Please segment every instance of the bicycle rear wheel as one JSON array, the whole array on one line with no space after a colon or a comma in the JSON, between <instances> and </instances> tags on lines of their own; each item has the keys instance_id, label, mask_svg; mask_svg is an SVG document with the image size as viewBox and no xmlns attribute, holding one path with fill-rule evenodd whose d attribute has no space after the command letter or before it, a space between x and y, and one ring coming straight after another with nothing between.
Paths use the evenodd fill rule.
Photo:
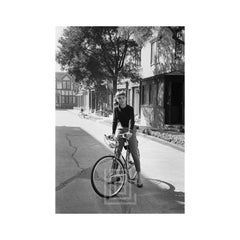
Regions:
<instances>
[{"instance_id":1,"label":"bicycle rear wheel","mask_svg":"<svg viewBox=\"0 0 240 240\"><path fill-rule=\"evenodd\" d=\"M121 161L113 156L104 156L97 161L93 167L91 175L91 183L94 190L99 196L107 198L113 197L117 195L121 190L125 182L126 176L124 167Z\"/></svg>"},{"instance_id":2,"label":"bicycle rear wheel","mask_svg":"<svg viewBox=\"0 0 240 240\"><path fill-rule=\"evenodd\" d=\"M128 170L128 176L129 180L133 181L136 177L137 173L135 166L134 161L131 155L130 153L127 166Z\"/></svg>"}]
</instances>

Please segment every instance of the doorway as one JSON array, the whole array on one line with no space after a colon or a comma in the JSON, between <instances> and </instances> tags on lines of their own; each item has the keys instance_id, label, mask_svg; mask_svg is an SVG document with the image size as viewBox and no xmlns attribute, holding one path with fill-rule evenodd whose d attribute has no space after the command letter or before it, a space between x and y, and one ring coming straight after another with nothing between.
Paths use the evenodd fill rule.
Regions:
<instances>
[{"instance_id":1,"label":"doorway","mask_svg":"<svg viewBox=\"0 0 240 240\"><path fill-rule=\"evenodd\" d=\"M178 76L166 76L165 83L165 90L164 94L165 104L165 124L182 125L184 125L184 76L180 76L176 75Z\"/></svg>"}]
</instances>

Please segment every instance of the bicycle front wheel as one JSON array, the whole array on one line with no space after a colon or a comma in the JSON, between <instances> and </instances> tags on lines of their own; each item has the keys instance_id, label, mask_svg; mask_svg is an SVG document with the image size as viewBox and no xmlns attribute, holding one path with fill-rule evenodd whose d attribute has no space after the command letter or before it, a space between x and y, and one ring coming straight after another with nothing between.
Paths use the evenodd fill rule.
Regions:
<instances>
[{"instance_id":1,"label":"bicycle front wheel","mask_svg":"<svg viewBox=\"0 0 240 240\"><path fill-rule=\"evenodd\" d=\"M126 176L124 167L121 161L113 156L104 156L97 161L93 167L91 175L91 183L94 190L99 196L107 198L113 197L117 195L121 190L125 182Z\"/></svg>"}]
</instances>

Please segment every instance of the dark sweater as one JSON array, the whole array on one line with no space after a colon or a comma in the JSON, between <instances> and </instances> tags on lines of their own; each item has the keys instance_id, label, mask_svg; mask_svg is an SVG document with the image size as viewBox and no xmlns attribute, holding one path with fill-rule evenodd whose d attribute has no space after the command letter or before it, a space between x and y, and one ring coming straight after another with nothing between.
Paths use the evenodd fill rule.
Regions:
<instances>
[{"instance_id":1,"label":"dark sweater","mask_svg":"<svg viewBox=\"0 0 240 240\"><path fill-rule=\"evenodd\" d=\"M135 122L134 115L134 111L133 107L132 107L128 105L127 104L125 108L121 108L120 106L115 107L113 113L113 121L112 128L112 132L114 135L117 127L118 122L120 122L121 126L127 128L132 132Z\"/></svg>"}]
</instances>

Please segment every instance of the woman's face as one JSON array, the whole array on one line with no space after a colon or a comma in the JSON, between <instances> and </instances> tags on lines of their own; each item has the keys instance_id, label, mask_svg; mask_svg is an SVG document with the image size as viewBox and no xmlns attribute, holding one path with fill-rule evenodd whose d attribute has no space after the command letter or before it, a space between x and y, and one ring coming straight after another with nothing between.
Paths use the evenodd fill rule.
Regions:
<instances>
[{"instance_id":1,"label":"woman's face","mask_svg":"<svg viewBox=\"0 0 240 240\"><path fill-rule=\"evenodd\" d=\"M126 104L126 97L123 95L119 95L117 98L117 100L120 105L121 106L125 106Z\"/></svg>"}]
</instances>

